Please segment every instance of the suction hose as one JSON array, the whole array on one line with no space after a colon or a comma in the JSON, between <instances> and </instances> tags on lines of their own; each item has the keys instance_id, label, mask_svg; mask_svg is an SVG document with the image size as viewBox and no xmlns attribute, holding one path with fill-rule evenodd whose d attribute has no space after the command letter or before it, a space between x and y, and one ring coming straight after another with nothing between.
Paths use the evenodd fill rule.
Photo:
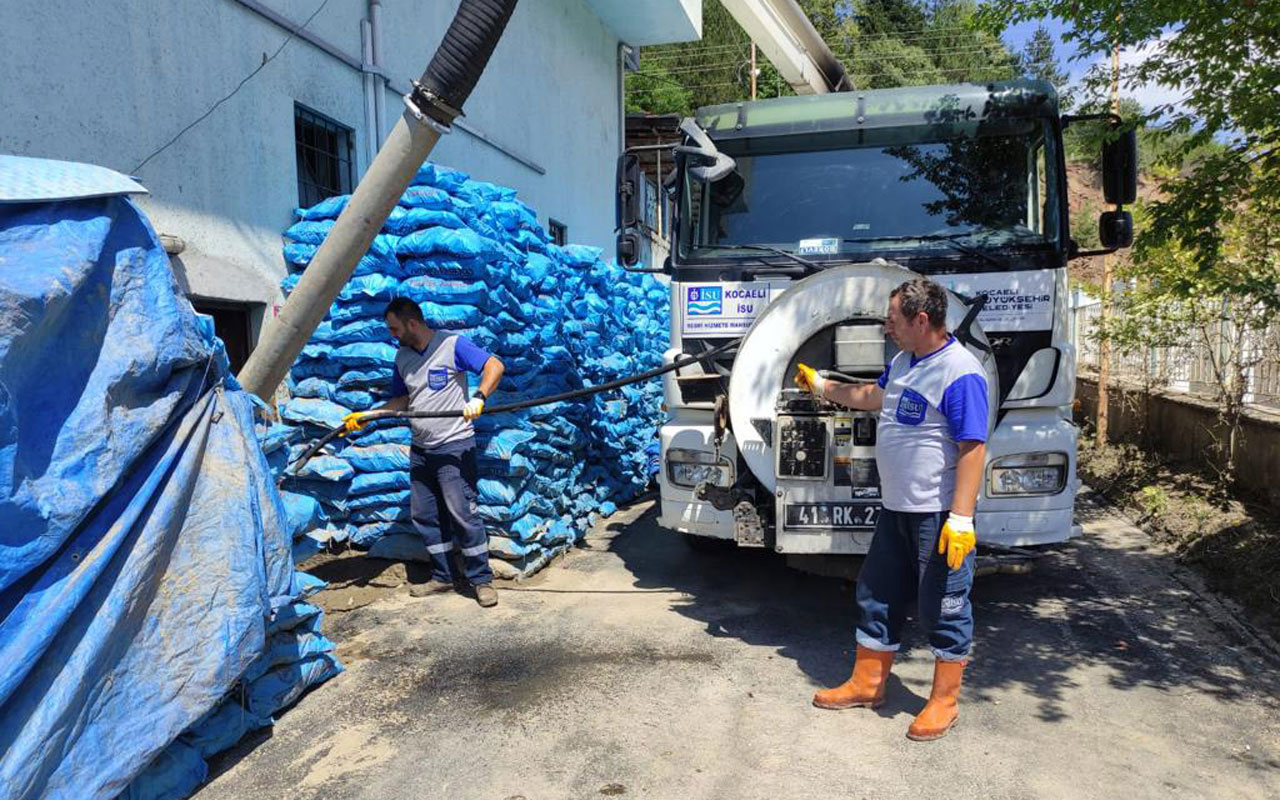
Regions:
<instances>
[{"instance_id":1,"label":"suction hose","mask_svg":"<svg viewBox=\"0 0 1280 800\"><path fill-rule=\"evenodd\" d=\"M704 362L735 347L742 341L740 337L695 356L673 360L672 364L635 374L599 385L506 405L486 407L484 414L494 414L519 410L571 400L613 390L628 385L644 381L695 363ZM293 476L313 457L329 443L345 434L345 426L338 426L316 441L293 462L288 465L281 481L293 470ZM459 417L463 414L460 410L440 412L389 412L379 419L418 419Z\"/></svg>"},{"instance_id":2,"label":"suction hose","mask_svg":"<svg viewBox=\"0 0 1280 800\"><path fill-rule=\"evenodd\" d=\"M407 107L278 315L271 321L237 379L245 389L263 398L270 398L353 272L426 157L457 116L484 69L516 5L516 0L463 0L429 66L404 100Z\"/></svg>"}]
</instances>

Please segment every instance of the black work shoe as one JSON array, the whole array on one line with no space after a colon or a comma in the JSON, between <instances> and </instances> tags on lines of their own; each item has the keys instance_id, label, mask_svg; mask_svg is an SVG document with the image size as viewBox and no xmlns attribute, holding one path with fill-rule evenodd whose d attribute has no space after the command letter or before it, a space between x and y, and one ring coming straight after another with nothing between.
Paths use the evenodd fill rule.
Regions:
<instances>
[{"instance_id":1,"label":"black work shoe","mask_svg":"<svg viewBox=\"0 0 1280 800\"><path fill-rule=\"evenodd\" d=\"M424 583L410 585L409 594L413 597L424 597L430 595L453 591L455 587L453 583L432 579Z\"/></svg>"},{"instance_id":2,"label":"black work shoe","mask_svg":"<svg viewBox=\"0 0 1280 800\"><path fill-rule=\"evenodd\" d=\"M496 606L498 602L498 596L496 590L488 583L475 585L474 588L477 601L480 606L486 608Z\"/></svg>"}]
</instances>

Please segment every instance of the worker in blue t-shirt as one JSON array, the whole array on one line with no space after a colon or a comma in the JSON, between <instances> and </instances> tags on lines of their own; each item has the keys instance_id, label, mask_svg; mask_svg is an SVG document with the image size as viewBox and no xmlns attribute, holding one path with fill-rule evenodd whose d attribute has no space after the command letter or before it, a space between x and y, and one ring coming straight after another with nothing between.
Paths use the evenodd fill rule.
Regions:
<instances>
[{"instance_id":1,"label":"worker in blue t-shirt","mask_svg":"<svg viewBox=\"0 0 1280 800\"><path fill-rule=\"evenodd\" d=\"M891 293L885 331L901 349L875 384L853 384L821 379L811 368L801 364L796 383L830 402L859 410L879 411L876 446L883 507L857 586L857 654L852 676L842 686L817 692L812 703L821 708L878 707L884 700L885 687L909 604L914 602L936 659L931 696L906 733L913 741L942 738L958 718L957 697L972 644L973 618L969 595L974 575L975 529L973 519L984 463L989 411L986 376L979 361L950 335L945 327L947 295L941 286L922 277L905 282Z\"/></svg>"},{"instance_id":2,"label":"worker in blue t-shirt","mask_svg":"<svg viewBox=\"0 0 1280 800\"><path fill-rule=\"evenodd\" d=\"M475 438L472 420L483 412L485 400L495 391L505 370L503 363L463 336L428 328L420 307L410 299L397 297L388 306L384 315L390 332L400 345L395 358L390 400L375 410L353 413L344 420L349 430L358 430L365 422L395 411L441 412L460 411L462 416L410 419L411 435L410 466L412 523L424 540L433 568L429 581L411 586L410 595L417 597L453 591L456 575L449 554L458 552L465 575L482 607L493 607L498 601L488 557L487 531L477 512L477 471ZM467 372L481 376L478 387L468 396Z\"/></svg>"}]
</instances>

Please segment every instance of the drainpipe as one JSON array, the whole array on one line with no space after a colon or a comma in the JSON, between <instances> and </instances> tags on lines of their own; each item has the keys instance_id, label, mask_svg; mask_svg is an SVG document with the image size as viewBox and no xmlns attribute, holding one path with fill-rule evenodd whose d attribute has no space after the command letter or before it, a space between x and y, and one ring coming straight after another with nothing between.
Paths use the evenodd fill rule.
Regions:
<instances>
[{"instance_id":1,"label":"drainpipe","mask_svg":"<svg viewBox=\"0 0 1280 800\"><path fill-rule=\"evenodd\" d=\"M384 133L387 118L385 108L386 80L382 56L382 26L381 22L382 8L380 0L370 0L368 6L368 12L371 31L371 55L374 68L376 72L375 79L374 107L375 111L377 148L381 148L384 141Z\"/></svg>"},{"instance_id":2,"label":"drainpipe","mask_svg":"<svg viewBox=\"0 0 1280 800\"><path fill-rule=\"evenodd\" d=\"M379 142L380 121L376 114L375 105L375 97L383 91L378 77L373 73L374 67L372 44L372 27L369 20L361 20L362 62L362 78L364 95L365 143L365 166L371 165L377 153Z\"/></svg>"},{"instance_id":3,"label":"drainpipe","mask_svg":"<svg viewBox=\"0 0 1280 800\"><path fill-rule=\"evenodd\" d=\"M347 281L418 169L443 134L448 133L487 64L516 5L517 0L463 0L429 66L404 99L406 109L368 169L332 229L237 378L245 389L261 398L270 398Z\"/></svg>"},{"instance_id":4,"label":"drainpipe","mask_svg":"<svg viewBox=\"0 0 1280 800\"><path fill-rule=\"evenodd\" d=\"M620 42L618 46L617 61L618 86L619 130L619 143L618 152L622 153L626 146L626 108L625 83L627 60L632 51L631 46Z\"/></svg>"}]
</instances>

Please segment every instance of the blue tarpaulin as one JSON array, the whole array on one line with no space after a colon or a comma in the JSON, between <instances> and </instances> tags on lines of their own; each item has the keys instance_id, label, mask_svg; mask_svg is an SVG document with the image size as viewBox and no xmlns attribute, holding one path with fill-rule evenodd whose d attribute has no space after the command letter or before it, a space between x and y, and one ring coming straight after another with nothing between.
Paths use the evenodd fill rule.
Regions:
<instances>
[{"instance_id":1,"label":"blue tarpaulin","mask_svg":"<svg viewBox=\"0 0 1280 800\"><path fill-rule=\"evenodd\" d=\"M0 179L0 793L7 798L114 798L180 734L216 706L264 648L271 614L301 592L295 584L285 512L253 432L253 401L234 381L210 319L197 315L178 289L167 257L145 217L120 188L35 203L6 193Z\"/></svg>"}]
</instances>

